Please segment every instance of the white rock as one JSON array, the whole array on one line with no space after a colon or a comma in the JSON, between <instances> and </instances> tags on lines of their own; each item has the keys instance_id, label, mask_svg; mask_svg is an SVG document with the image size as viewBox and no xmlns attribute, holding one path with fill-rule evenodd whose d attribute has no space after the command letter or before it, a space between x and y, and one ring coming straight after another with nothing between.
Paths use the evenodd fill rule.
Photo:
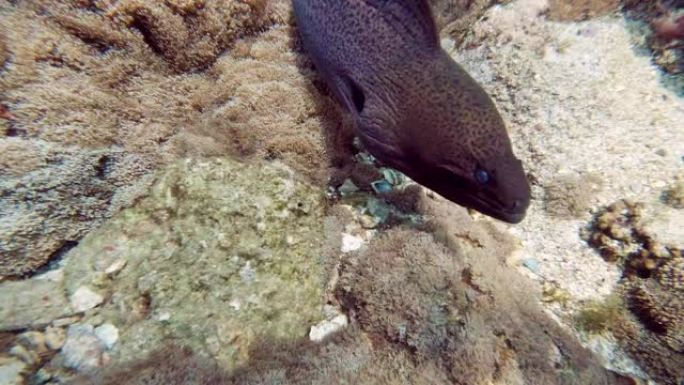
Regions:
<instances>
[{"instance_id":1,"label":"white rock","mask_svg":"<svg viewBox=\"0 0 684 385\"><path fill-rule=\"evenodd\" d=\"M24 382L21 373L26 369L26 364L18 359L14 358L0 358L0 385L20 385L24 384Z\"/></svg>"},{"instance_id":2,"label":"white rock","mask_svg":"<svg viewBox=\"0 0 684 385\"><path fill-rule=\"evenodd\" d=\"M167 311L166 311L159 313L159 315L157 316L157 320L162 322L167 321L171 318L171 314Z\"/></svg>"},{"instance_id":3,"label":"white rock","mask_svg":"<svg viewBox=\"0 0 684 385\"><path fill-rule=\"evenodd\" d=\"M236 299L234 299L229 302L229 306L231 306L234 310L239 311L242 305L240 301Z\"/></svg>"},{"instance_id":4,"label":"white rock","mask_svg":"<svg viewBox=\"0 0 684 385\"><path fill-rule=\"evenodd\" d=\"M95 333L92 325L86 324L74 324L69 327L65 344L62 348L60 353L64 361L64 366L81 371L97 368L102 365L105 346Z\"/></svg>"},{"instance_id":5,"label":"white rock","mask_svg":"<svg viewBox=\"0 0 684 385\"><path fill-rule=\"evenodd\" d=\"M114 262L105 269L106 274L111 276L116 274L120 271L126 266L127 262L125 259L118 259L118 260Z\"/></svg>"},{"instance_id":6,"label":"white rock","mask_svg":"<svg viewBox=\"0 0 684 385\"><path fill-rule=\"evenodd\" d=\"M239 274L243 281L247 283L252 282L255 280L256 274L256 270L251 266L251 262L247 261L245 265L240 269Z\"/></svg>"},{"instance_id":7,"label":"white rock","mask_svg":"<svg viewBox=\"0 0 684 385\"><path fill-rule=\"evenodd\" d=\"M346 315L341 314L329 320L323 321L311 327L309 335L310 340L316 342L320 342L326 337L337 331L341 330L348 325L348 320Z\"/></svg>"},{"instance_id":8,"label":"white rock","mask_svg":"<svg viewBox=\"0 0 684 385\"><path fill-rule=\"evenodd\" d=\"M91 309L97 306L103 302L104 298L103 296L95 292L86 286L80 286L74 293L70 298L70 302L73 309L79 312L83 312L87 310Z\"/></svg>"},{"instance_id":9,"label":"white rock","mask_svg":"<svg viewBox=\"0 0 684 385\"><path fill-rule=\"evenodd\" d=\"M113 325L109 323L106 323L101 325L94 329L95 334L106 347L107 349L111 349L119 338L119 333L117 328Z\"/></svg>"},{"instance_id":10,"label":"white rock","mask_svg":"<svg viewBox=\"0 0 684 385\"><path fill-rule=\"evenodd\" d=\"M342 233L342 244L341 251L345 253L357 250L362 246L363 242L363 238L346 233Z\"/></svg>"}]
</instances>

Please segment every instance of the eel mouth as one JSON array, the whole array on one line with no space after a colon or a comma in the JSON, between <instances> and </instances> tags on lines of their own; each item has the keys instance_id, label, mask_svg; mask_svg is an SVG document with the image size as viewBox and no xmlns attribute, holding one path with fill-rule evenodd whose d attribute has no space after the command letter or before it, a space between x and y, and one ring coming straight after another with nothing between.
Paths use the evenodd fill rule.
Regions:
<instances>
[{"instance_id":1,"label":"eel mouth","mask_svg":"<svg viewBox=\"0 0 684 385\"><path fill-rule=\"evenodd\" d=\"M476 195L458 194L446 194L435 191L446 199L467 208L475 210L483 214L498 220L512 224L516 224L521 222L525 218L527 209L529 205L529 200L515 200L513 204L508 207L503 207L499 201Z\"/></svg>"},{"instance_id":2,"label":"eel mouth","mask_svg":"<svg viewBox=\"0 0 684 385\"><path fill-rule=\"evenodd\" d=\"M527 208L529 205L529 201L515 200L510 208L504 208L497 202L491 201L478 196L471 196L464 199L466 208L467 206L481 213L499 220L512 224L520 223L525 217Z\"/></svg>"}]
</instances>

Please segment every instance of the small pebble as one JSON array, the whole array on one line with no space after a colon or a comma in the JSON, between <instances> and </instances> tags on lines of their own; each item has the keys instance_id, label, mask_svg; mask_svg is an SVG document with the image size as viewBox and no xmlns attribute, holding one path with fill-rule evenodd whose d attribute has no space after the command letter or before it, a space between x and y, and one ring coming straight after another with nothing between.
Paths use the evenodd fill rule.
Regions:
<instances>
[{"instance_id":1,"label":"small pebble","mask_svg":"<svg viewBox=\"0 0 684 385\"><path fill-rule=\"evenodd\" d=\"M345 253L357 250L361 247L363 243L363 239L360 237L345 233L343 233L342 238L342 243L341 252Z\"/></svg>"},{"instance_id":2,"label":"small pebble","mask_svg":"<svg viewBox=\"0 0 684 385\"><path fill-rule=\"evenodd\" d=\"M247 283L252 282L255 280L256 276L256 271L251 265L251 261L247 261L245 265L240 269L239 274L242 280Z\"/></svg>"},{"instance_id":3,"label":"small pebble","mask_svg":"<svg viewBox=\"0 0 684 385\"><path fill-rule=\"evenodd\" d=\"M382 171L383 176L387 182L388 182L393 186L398 186L405 182L405 177L402 173L390 168L384 168L380 171Z\"/></svg>"},{"instance_id":4,"label":"small pebble","mask_svg":"<svg viewBox=\"0 0 684 385\"><path fill-rule=\"evenodd\" d=\"M385 222L390 214L391 210L390 206L385 202L377 198L371 197L366 203L366 209L369 215L374 217L381 223Z\"/></svg>"},{"instance_id":5,"label":"small pebble","mask_svg":"<svg viewBox=\"0 0 684 385\"><path fill-rule=\"evenodd\" d=\"M102 303L104 299L103 296L95 292L86 286L80 286L74 293L71 297L70 301L72 308L78 312L83 312L87 310L91 309L97 306Z\"/></svg>"},{"instance_id":6,"label":"small pebble","mask_svg":"<svg viewBox=\"0 0 684 385\"><path fill-rule=\"evenodd\" d=\"M109 323L106 323L101 325L94 329L96 336L103 342L107 349L111 349L119 338L119 333L117 328L113 325Z\"/></svg>"},{"instance_id":7,"label":"small pebble","mask_svg":"<svg viewBox=\"0 0 684 385\"><path fill-rule=\"evenodd\" d=\"M522 265L532 272L536 274L540 273L539 272L539 261L533 258L527 258L522 261Z\"/></svg>"},{"instance_id":8,"label":"small pebble","mask_svg":"<svg viewBox=\"0 0 684 385\"><path fill-rule=\"evenodd\" d=\"M287 245L293 245L297 243L297 239L290 235L288 235L285 237L285 241Z\"/></svg>"},{"instance_id":9,"label":"small pebble","mask_svg":"<svg viewBox=\"0 0 684 385\"><path fill-rule=\"evenodd\" d=\"M360 189L348 178L344 180L343 184L338 187L338 190L341 196L347 196L354 193L358 191Z\"/></svg>"},{"instance_id":10,"label":"small pebble","mask_svg":"<svg viewBox=\"0 0 684 385\"><path fill-rule=\"evenodd\" d=\"M362 227L366 229L372 229L378 226L378 220L370 215L365 215L365 214L360 216L359 221Z\"/></svg>"},{"instance_id":11,"label":"small pebble","mask_svg":"<svg viewBox=\"0 0 684 385\"><path fill-rule=\"evenodd\" d=\"M105 273L110 276L114 276L115 275L119 272L126 266L127 262L125 259L118 259L118 260L114 262L105 269Z\"/></svg>"},{"instance_id":12,"label":"small pebble","mask_svg":"<svg viewBox=\"0 0 684 385\"><path fill-rule=\"evenodd\" d=\"M103 354L105 346L95 333L92 325L86 324L76 324L70 326L67 332L66 342L62 348L60 353L64 360L64 366L81 371L97 368L101 366L103 362Z\"/></svg>"},{"instance_id":13,"label":"small pebble","mask_svg":"<svg viewBox=\"0 0 684 385\"><path fill-rule=\"evenodd\" d=\"M42 368L38 370L30 381L30 383L39 384L45 384L54 377L53 376L46 368Z\"/></svg>"},{"instance_id":14,"label":"small pebble","mask_svg":"<svg viewBox=\"0 0 684 385\"><path fill-rule=\"evenodd\" d=\"M229 302L229 306L231 306L234 310L239 311L241 307L242 304L241 303L239 300L234 299Z\"/></svg>"},{"instance_id":15,"label":"small pebble","mask_svg":"<svg viewBox=\"0 0 684 385\"><path fill-rule=\"evenodd\" d=\"M171 316L171 315L169 312L165 311L163 312L162 312L157 316L157 320L163 322L170 320Z\"/></svg>"},{"instance_id":16,"label":"small pebble","mask_svg":"<svg viewBox=\"0 0 684 385\"><path fill-rule=\"evenodd\" d=\"M342 329L347 326L348 322L347 315L341 314L329 320L323 321L311 327L309 335L310 340L316 342L320 342L325 338L333 333Z\"/></svg>"},{"instance_id":17,"label":"small pebble","mask_svg":"<svg viewBox=\"0 0 684 385\"><path fill-rule=\"evenodd\" d=\"M371 186L375 193L384 193L392 191L392 185L387 181L383 179L384 180L381 180L375 181L371 183Z\"/></svg>"}]
</instances>

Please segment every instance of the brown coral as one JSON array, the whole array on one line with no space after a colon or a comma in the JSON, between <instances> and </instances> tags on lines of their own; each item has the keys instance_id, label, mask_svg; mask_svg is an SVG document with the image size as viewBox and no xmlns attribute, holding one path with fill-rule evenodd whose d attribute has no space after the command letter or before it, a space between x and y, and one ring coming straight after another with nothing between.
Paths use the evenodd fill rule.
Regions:
<instances>
[{"instance_id":1,"label":"brown coral","mask_svg":"<svg viewBox=\"0 0 684 385\"><path fill-rule=\"evenodd\" d=\"M630 312L620 322L615 325L614 332L628 352L643 365L650 375L660 383L678 385L684 378L684 368L681 364L684 358L684 255L680 254L660 264L651 278L644 279L633 277L625 279L621 284L621 289Z\"/></svg>"},{"instance_id":2,"label":"brown coral","mask_svg":"<svg viewBox=\"0 0 684 385\"><path fill-rule=\"evenodd\" d=\"M596 218L590 226L589 244L597 249L606 260L620 263L623 267L623 278L620 283L618 292L626 306L626 310L617 315L610 323L609 328L618 338L621 344L644 368L653 378L665 384L679 384L684 378L684 367L680 364L684 359L684 271L684 254L677 247L661 245L642 225L642 205L624 200L612 204L597 213Z\"/></svg>"}]
</instances>

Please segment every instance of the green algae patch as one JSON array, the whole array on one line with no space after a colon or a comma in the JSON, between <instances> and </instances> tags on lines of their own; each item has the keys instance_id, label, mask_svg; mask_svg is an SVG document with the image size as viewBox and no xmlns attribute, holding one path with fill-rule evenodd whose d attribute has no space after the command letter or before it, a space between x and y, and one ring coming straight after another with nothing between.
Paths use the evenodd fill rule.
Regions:
<instances>
[{"instance_id":1,"label":"green algae patch","mask_svg":"<svg viewBox=\"0 0 684 385\"><path fill-rule=\"evenodd\" d=\"M80 286L86 286L105 295L105 304L86 313L86 322L112 322L121 330L121 339L111 353L112 358L131 358L155 349L161 342L171 340L218 359L231 368L247 359L250 344L261 338L293 339L305 336L310 326L323 318L321 307L323 299L324 277L320 254L323 237L323 214L322 194L280 163L245 164L223 158L207 160L183 160L160 172L149 194L86 237L71 254L66 269L67 292L71 296Z\"/></svg>"},{"instance_id":2,"label":"green algae patch","mask_svg":"<svg viewBox=\"0 0 684 385\"><path fill-rule=\"evenodd\" d=\"M624 307L624 303L618 295L611 295L601 301L592 301L586 304L575 316L575 323L578 328L588 333L599 334L607 331L620 319L622 310Z\"/></svg>"}]
</instances>

